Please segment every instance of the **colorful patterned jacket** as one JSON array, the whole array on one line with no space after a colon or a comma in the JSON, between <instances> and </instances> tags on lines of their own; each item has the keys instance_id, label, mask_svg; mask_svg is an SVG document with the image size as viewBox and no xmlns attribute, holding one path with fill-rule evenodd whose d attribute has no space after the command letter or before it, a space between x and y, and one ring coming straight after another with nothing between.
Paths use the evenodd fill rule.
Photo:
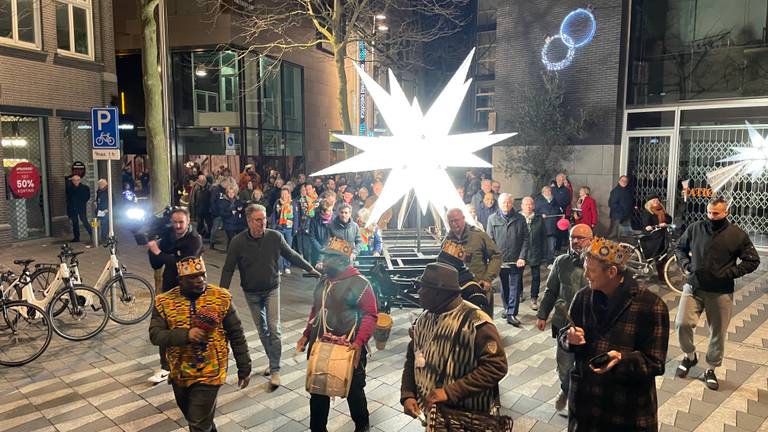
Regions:
<instances>
[{"instance_id":1,"label":"colorful patterned jacket","mask_svg":"<svg viewBox=\"0 0 768 432\"><path fill-rule=\"evenodd\" d=\"M227 343L231 344L238 369L238 377L243 378L249 376L251 371L251 362L243 329L228 290L209 284L205 291L195 301L183 295L178 287L157 296L156 303L152 316L149 330L151 342L155 345L167 347L166 356L171 369L169 380L182 387L187 387L197 383L220 385L225 382L228 360L228 348ZM217 318L217 323L209 333L207 343L193 343L188 340L188 335L197 311L203 311Z\"/></svg>"}]
</instances>

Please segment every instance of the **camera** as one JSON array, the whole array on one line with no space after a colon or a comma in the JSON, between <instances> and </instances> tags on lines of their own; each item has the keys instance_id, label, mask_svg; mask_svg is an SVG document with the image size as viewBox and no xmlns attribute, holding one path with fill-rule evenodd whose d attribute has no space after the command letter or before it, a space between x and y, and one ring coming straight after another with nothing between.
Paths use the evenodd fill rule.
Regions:
<instances>
[{"instance_id":1,"label":"camera","mask_svg":"<svg viewBox=\"0 0 768 432\"><path fill-rule=\"evenodd\" d=\"M129 229L133 234L137 245L145 245L151 240L157 239L164 231L172 226L171 221L171 217L172 207L168 206L158 213L147 217L146 213L143 209L136 207L129 208L125 214L131 222Z\"/></svg>"}]
</instances>

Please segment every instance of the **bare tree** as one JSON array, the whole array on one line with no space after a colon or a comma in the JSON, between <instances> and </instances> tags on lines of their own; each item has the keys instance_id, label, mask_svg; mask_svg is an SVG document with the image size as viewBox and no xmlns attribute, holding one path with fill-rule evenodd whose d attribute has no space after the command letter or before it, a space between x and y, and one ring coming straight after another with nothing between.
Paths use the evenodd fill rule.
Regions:
<instances>
[{"instance_id":1,"label":"bare tree","mask_svg":"<svg viewBox=\"0 0 768 432\"><path fill-rule=\"evenodd\" d=\"M162 173L167 173L170 167L168 149L165 137L163 114L162 84L158 64L157 24L156 16L159 0L136 0L141 24L143 86L145 99L147 147L151 169L152 210L157 211L171 203L171 190L166 177Z\"/></svg>"},{"instance_id":2,"label":"bare tree","mask_svg":"<svg viewBox=\"0 0 768 432\"><path fill-rule=\"evenodd\" d=\"M279 60L289 51L319 47L327 49L333 56L339 85L337 98L339 115L346 134L352 131L348 100L346 62L352 48L360 41L370 42L376 40L376 44L367 44L366 49L374 51L375 60L389 65L398 64L402 67L418 65L417 52L420 45L456 33L467 23L465 9L470 4L470 0L258 0L248 3L229 0L198 0L211 6L212 13L232 12L243 31L239 37L240 43L248 48L244 54L251 52L268 55ZM384 14L387 18L388 30L384 36L376 37L377 25L376 16Z\"/></svg>"},{"instance_id":3,"label":"bare tree","mask_svg":"<svg viewBox=\"0 0 768 432\"><path fill-rule=\"evenodd\" d=\"M563 163L572 159L575 148L573 140L582 136L591 122L588 114L583 110L576 111L574 115L569 114L575 110L569 110L565 104L565 92L556 72L542 71L542 86L534 85L523 88L523 95L516 122L510 129L519 131L519 146L508 149L504 170L509 175L525 173L533 177L533 193L562 169Z\"/></svg>"}]
</instances>

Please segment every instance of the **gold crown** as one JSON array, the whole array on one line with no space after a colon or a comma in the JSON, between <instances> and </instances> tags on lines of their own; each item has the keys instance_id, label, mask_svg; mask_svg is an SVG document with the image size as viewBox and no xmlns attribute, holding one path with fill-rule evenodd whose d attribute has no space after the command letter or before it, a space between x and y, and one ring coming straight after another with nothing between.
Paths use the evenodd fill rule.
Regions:
<instances>
[{"instance_id":1,"label":"gold crown","mask_svg":"<svg viewBox=\"0 0 768 432\"><path fill-rule=\"evenodd\" d=\"M442 246L442 251L449 255L450 255L463 261L464 260L465 252L464 248L462 245L451 240L445 240Z\"/></svg>"},{"instance_id":2,"label":"gold crown","mask_svg":"<svg viewBox=\"0 0 768 432\"><path fill-rule=\"evenodd\" d=\"M178 276L181 277L202 274L206 272L205 264L202 257L189 257L181 260L176 264L178 272Z\"/></svg>"},{"instance_id":3,"label":"gold crown","mask_svg":"<svg viewBox=\"0 0 768 432\"><path fill-rule=\"evenodd\" d=\"M332 237L329 242L325 249L328 254L333 252L341 254L348 256L351 256L352 252L352 248L350 244L344 240L336 237Z\"/></svg>"},{"instance_id":4,"label":"gold crown","mask_svg":"<svg viewBox=\"0 0 768 432\"><path fill-rule=\"evenodd\" d=\"M592 242L590 248L589 253L602 261L619 266L623 268L626 264L631 254L631 252L627 246L605 239L606 238L595 237Z\"/></svg>"}]
</instances>

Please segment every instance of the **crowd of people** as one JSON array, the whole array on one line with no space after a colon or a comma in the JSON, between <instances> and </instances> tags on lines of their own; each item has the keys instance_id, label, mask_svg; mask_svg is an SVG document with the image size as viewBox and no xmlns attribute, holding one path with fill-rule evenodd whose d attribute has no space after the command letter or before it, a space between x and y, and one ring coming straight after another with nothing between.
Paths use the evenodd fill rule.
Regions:
<instances>
[{"instance_id":1,"label":"crowd of people","mask_svg":"<svg viewBox=\"0 0 768 432\"><path fill-rule=\"evenodd\" d=\"M499 383L508 373L507 352L516 348L505 345L494 322L494 283L500 281L503 319L512 326L522 326L519 314L524 290L523 273L530 270L530 307L537 314L533 324L540 331L551 328L560 388L554 404L558 413L568 418L570 431L654 431L658 429L655 377L663 375L669 347L670 319L666 303L628 270L629 248L616 240L637 230L653 235L672 222L658 197L648 197L642 210L636 209L627 177L622 176L609 196L611 238L597 236L597 206L587 186L579 188L576 203L568 178L562 173L536 197L526 196L515 209L515 198L501 191L500 184L470 174L458 190L477 215L477 221L466 221L464 209L452 208L446 213L447 231L435 262L427 265L417 283L421 313L412 320L402 376L400 400L403 412L435 430L469 430L494 421L492 430L511 430L511 419L495 416L500 408ZM259 174L242 175L236 180L224 169L215 182L198 173L190 192L189 209L175 209L166 239L147 245L152 262L164 264L163 288L151 321L150 338L161 350L161 380L170 380L178 404L193 431L215 431L213 420L217 390L226 378L227 342L234 350L240 388L249 385L251 363L240 323L229 293L235 270L269 362L263 372L272 391L281 385L280 283L294 265L319 280L308 303L308 322L295 347L308 355L307 383L311 431L326 431L331 396L346 397L356 432L371 430L365 390L367 347L380 315L373 286L354 266L357 255L382 253L381 229L386 228L392 213L366 228L371 208L383 186L375 174L308 179L301 175L285 183L277 174L262 183ZM704 382L711 391L720 388L715 369L721 365L733 300L734 280L755 270L761 260L745 231L728 221L728 203L719 198L709 202L706 218L686 228L675 252L687 279L675 322L675 332L684 355L675 374L683 379L698 362L692 333L702 312L706 311L710 335ZM222 225L229 241L218 287L207 282L202 253L203 236L214 246L217 224ZM193 231L189 215L196 217L197 228ZM543 265L548 271L541 291Z\"/></svg>"}]
</instances>

